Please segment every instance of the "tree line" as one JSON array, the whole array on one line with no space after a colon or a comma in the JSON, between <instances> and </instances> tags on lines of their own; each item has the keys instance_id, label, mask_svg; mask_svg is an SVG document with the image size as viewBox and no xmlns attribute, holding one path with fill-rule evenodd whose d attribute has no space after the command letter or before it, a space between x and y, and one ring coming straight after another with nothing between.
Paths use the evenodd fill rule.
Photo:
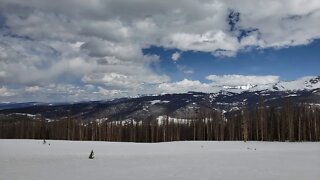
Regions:
<instances>
[{"instance_id":1,"label":"tree line","mask_svg":"<svg viewBox=\"0 0 320 180\"><path fill-rule=\"evenodd\" d=\"M306 104L294 105L288 102L280 107L268 107L261 101L257 107L253 108L244 107L237 111L230 113L226 116L219 110L199 111L198 115L194 118L179 120L169 117L169 115L163 116L161 120L151 117L147 120L142 121L128 120L111 120L103 121L101 120L86 122L80 119L69 117L64 119L49 121L43 118L39 120L20 118L13 120L8 120L4 119L0 120L0 138L31 139L77 140L84 141L110 141L133 142L158 142L175 141L198 140L235 141L320 141L320 109Z\"/></svg>"}]
</instances>

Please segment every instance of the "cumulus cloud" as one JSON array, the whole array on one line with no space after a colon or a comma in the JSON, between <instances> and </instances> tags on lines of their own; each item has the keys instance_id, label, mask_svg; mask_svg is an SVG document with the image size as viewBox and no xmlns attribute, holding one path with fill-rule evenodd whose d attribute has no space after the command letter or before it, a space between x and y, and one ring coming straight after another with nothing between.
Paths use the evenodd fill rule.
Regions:
<instances>
[{"instance_id":1,"label":"cumulus cloud","mask_svg":"<svg viewBox=\"0 0 320 180\"><path fill-rule=\"evenodd\" d=\"M2 71L0 71L0 78L5 78L6 74L6 72Z\"/></svg>"},{"instance_id":2,"label":"cumulus cloud","mask_svg":"<svg viewBox=\"0 0 320 180\"><path fill-rule=\"evenodd\" d=\"M194 72L194 70L186 66L177 64L176 66L178 70L184 73L185 74L193 74Z\"/></svg>"},{"instance_id":3,"label":"cumulus cloud","mask_svg":"<svg viewBox=\"0 0 320 180\"><path fill-rule=\"evenodd\" d=\"M16 94L10 90L6 87L2 86L0 89L0 96L6 97L9 96L13 96Z\"/></svg>"},{"instance_id":4,"label":"cumulus cloud","mask_svg":"<svg viewBox=\"0 0 320 180\"><path fill-rule=\"evenodd\" d=\"M87 86L94 86L95 92L99 92L98 86L111 92L124 91L130 96L138 92L153 92L152 87L162 84L162 88L171 81L167 75L152 70L151 65L159 61L159 56L143 54L143 49L153 46L177 49L176 53L172 54L172 60L176 61L180 59L181 52L188 51L208 52L215 56L235 56L238 52L252 47L260 49L267 48L280 48L307 44L320 37L320 0L310 0L306 3L301 0L266 1L258 0L199 0L152 1L148 0L134 1L130 0L116 1L112 0L94 1L59 0L55 1L45 0L0 0L0 87L7 86L11 88L16 88L16 94L29 90L29 95L36 90L28 87L40 87L39 92L50 84L59 84L72 92L78 94L83 91L88 91ZM75 97L64 91L57 86L48 92L63 93L66 99ZM92 96L92 91L86 95L96 98L103 93L96 93ZM211 76L215 83L223 83ZM194 81L201 84L201 88L207 86L199 81ZM186 73L192 73L190 68Z\"/></svg>"},{"instance_id":5,"label":"cumulus cloud","mask_svg":"<svg viewBox=\"0 0 320 180\"><path fill-rule=\"evenodd\" d=\"M38 86L29 86L25 88L25 91L28 92L32 93L35 92L39 91L42 89Z\"/></svg>"},{"instance_id":6,"label":"cumulus cloud","mask_svg":"<svg viewBox=\"0 0 320 180\"><path fill-rule=\"evenodd\" d=\"M99 90L93 93L97 93L96 94L98 93L108 97L119 97L121 94L122 96L126 94L126 92L125 91L117 90L109 90L99 86L98 89Z\"/></svg>"},{"instance_id":7,"label":"cumulus cloud","mask_svg":"<svg viewBox=\"0 0 320 180\"><path fill-rule=\"evenodd\" d=\"M182 93L190 91L207 92L213 91L210 85L205 83L201 83L200 81L196 80L195 81L193 80L184 79L184 80L176 82L170 83L164 83L159 85L159 87L160 91L170 93Z\"/></svg>"},{"instance_id":8,"label":"cumulus cloud","mask_svg":"<svg viewBox=\"0 0 320 180\"><path fill-rule=\"evenodd\" d=\"M275 83L279 81L279 76L274 76L270 75L264 76L254 76L236 75L221 75L223 76L215 75L210 75L206 77L206 79L211 81L216 85L222 85L235 86L251 84L255 85L266 84Z\"/></svg>"},{"instance_id":9,"label":"cumulus cloud","mask_svg":"<svg viewBox=\"0 0 320 180\"><path fill-rule=\"evenodd\" d=\"M176 52L172 54L171 59L174 61L178 61L180 58L181 54L182 53Z\"/></svg>"},{"instance_id":10,"label":"cumulus cloud","mask_svg":"<svg viewBox=\"0 0 320 180\"><path fill-rule=\"evenodd\" d=\"M98 86L94 85L90 85L80 86L69 84L61 84L63 83L56 84L52 83L47 85L39 86L30 86L23 88L10 89L6 87L1 87L0 92L1 100L5 102L28 102L36 100L42 102L68 102L72 101L73 102L85 100L89 101L100 100L106 100L112 98L116 98L124 96L128 96L128 93L120 90L111 90Z\"/></svg>"},{"instance_id":11,"label":"cumulus cloud","mask_svg":"<svg viewBox=\"0 0 320 180\"><path fill-rule=\"evenodd\" d=\"M89 2L85 1L77 2L73 0L68 0L63 3L39 0L28 2L20 0L1 0L1 8L6 20L6 24L15 33L37 39L71 40L97 38L117 46L122 45L135 45L139 48L149 45L177 48L181 50L190 50L212 52L223 50L227 52L236 52L247 46L255 45L261 48L270 47L282 47L308 43L320 35L318 22L320 2L316 0L310 0L307 4L303 1L297 0L285 0L280 2L275 0L267 1L261 1L245 0L240 2L236 0L201 1L203 0L189 1L178 0L174 2L164 1L159 2L144 0L138 2L128 0L116 2L111 0ZM41 29L36 25L42 24Z\"/></svg>"}]
</instances>

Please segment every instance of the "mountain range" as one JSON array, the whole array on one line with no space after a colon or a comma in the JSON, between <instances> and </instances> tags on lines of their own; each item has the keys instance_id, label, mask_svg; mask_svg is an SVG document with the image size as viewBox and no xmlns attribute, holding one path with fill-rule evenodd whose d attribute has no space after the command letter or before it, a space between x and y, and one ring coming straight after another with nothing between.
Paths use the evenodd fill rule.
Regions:
<instances>
[{"instance_id":1,"label":"mountain range","mask_svg":"<svg viewBox=\"0 0 320 180\"><path fill-rule=\"evenodd\" d=\"M244 107L255 108L258 104L262 102L267 106L273 106L278 107L288 102L296 104L305 103L313 106L320 107L320 75L313 77L306 77L293 81L282 81L272 84L255 85L250 84L239 86L215 86L213 92L190 92L175 94L145 95L144 96L123 98L105 101L96 101L69 103L41 103L37 102L17 103L4 103L0 104L0 118L4 118L21 116L31 118L45 118L48 120L53 120L67 118L74 118L81 119L85 121L102 120L127 120L132 119L138 121L143 120L148 120L161 117L165 115L175 118L183 119L186 118L196 118L200 113L207 112L211 110L219 110L224 114L232 113Z\"/></svg>"}]
</instances>

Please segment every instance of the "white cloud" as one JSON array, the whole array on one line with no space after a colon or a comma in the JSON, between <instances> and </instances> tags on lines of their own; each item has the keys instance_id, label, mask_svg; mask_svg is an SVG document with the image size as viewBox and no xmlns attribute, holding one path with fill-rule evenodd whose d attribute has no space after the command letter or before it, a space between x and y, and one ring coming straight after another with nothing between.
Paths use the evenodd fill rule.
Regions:
<instances>
[{"instance_id":1,"label":"white cloud","mask_svg":"<svg viewBox=\"0 0 320 180\"><path fill-rule=\"evenodd\" d=\"M175 33L170 36L169 39L170 44L164 45L173 48L177 48L183 50L190 50L207 52L211 52L213 53L221 49L225 51L230 51L235 52L240 48L238 42L237 37L231 35L224 32L220 30L214 31L210 30L202 33Z\"/></svg>"},{"instance_id":2,"label":"white cloud","mask_svg":"<svg viewBox=\"0 0 320 180\"><path fill-rule=\"evenodd\" d=\"M103 95L108 97L108 98L112 97L111 98L123 96L127 94L125 91L117 90L109 90L99 86L98 89L99 90L93 93L99 93Z\"/></svg>"},{"instance_id":3,"label":"white cloud","mask_svg":"<svg viewBox=\"0 0 320 180\"><path fill-rule=\"evenodd\" d=\"M98 1L86 1L64 0L62 4L60 1L38 0L0 0L0 15L6 20L1 22L0 37L0 86L21 87L17 92L23 93L28 86L46 87L50 84L59 84L65 87L69 85L73 87L64 88L75 91L79 94L83 90L87 90L86 85L92 85L96 91L98 86L111 90L127 91L129 95L142 92L153 92L152 86L169 84L170 78L164 74L154 72L150 65L160 60L158 56L150 55L145 55L142 50L153 46L177 49L176 53L172 54L172 58L175 62L181 57L181 52L188 51L208 52L216 56L235 56L239 51L246 50L248 46L260 49L267 48L280 48L307 44L320 37L320 0L311 0L307 2L300 0L271 0L267 1L257 0L196 0L154 1L146 0L134 1L130 0L116 1L112 0ZM231 10L239 13L239 21L233 23L232 28L227 20ZM66 98L74 98L69 94L56 88L48 92L65 94ZM192 69L181 70L186 74L192 73ZM199 82L200 89L209 84ZM122 76L109 78L112 73ZM213 76L215 83L223 83ZM271 77L270 82L276 79Z\"/></svg>"},{"instance_id":4,"label":"white cloud","mask_svg":"<svg viewBox=\"0 0 320 180\"><path fill-rule=\"evenodd\" d=\"M203 0L189 1L178 0L173 3L169 1L158 2L143 0L138 2L126 1L116 2L112 1L78 2L68 0L63 4L56 2L44 2L40 0L35 0L27 3L21 0L10 1L6 0L1 0L3 13L7 18L6 23L12 31L20 35L31 37L35 39L76 40L86 42L96 38L112 44L116 47L123 45L127 48L135 45L138 49L150 45L154 45L185 50L190 50L210 52L216 55L234 55L238 51L248 46L257 46L261 48L272 47L283 47L309 43L320 35L318 22L320 2L316 0L310 0L307 4L300 0L285 0L280 2L275 0L265 1L245 0L240 2L235 0L201 1ZM239 21L234 24L235 28L231 31L227 19L231 9L239 13ZM239 41L240 29L245 31L255 29L247 34ZM104 51L119 51L111 48L104 48ZM42 28L38 28L37 24L42 24ZM220 52L229 52L226 54ZM219 53L215 53L218 49Z\"/></svg>"},{"instance_id":5,"label":"white cloud","mask_svg":"<svg viewBox=\"0 0 320 180\"><path fill-rule=\"evenodd\" d=\"M193 80L184 79L184 80L176 82L170 83L163 83L158 86L159 90L166 93L184 93L190 91L206 92L210 92L212 89L212 88L209 84L203 83L197 80L193 81Z\"/></svg>"},{"instance_id":6,"label":"white cloud","mask_svg":"<svg viewBox=\"0 0 320 180\"><path fill-rule=\"evenodd\" d=\"M185 74L193 74L194 72L194 70L186 66L177 64L176 66L178 70L184 73Z\"/></svg>"},{"instance_id":7,"label":"white cloud","mask_svg":"<svg viewBox=\"0 0 320 180\"><path fill-rule=\"evenodd\" d=\"M40 91L42 89L38 86L28 86L30 87L26 87L25 90L27 92L33 93L34 92Z\"/></svg>"},{"instance_id":8,"label":"white cloud","mask_svg":"<svg viewBox=\"0 0 320 180\"><path fill-rule=\"evenodd\" d=\"M180 59L181 55L181 53L177 52L176 52L172 54L171 59L174 61L178 61Z\"/></svg>"},{"instance_id":9,"label":"white cloud","mask_svg":"<svg viewBox=\"0 0 320 180\"><path fill-rule=\"evenodd\" d=\"M223 85L234 86L251 84L256 85L262 84L266 84L275 83L279 81L279 76L274 76L270 75L264 76L255 76L237 75L221 75L223 76L215 75L210 75L206 77L206 79L211 81L216 85Z\"/></svg>"},{"instance_id":10,"label":"white cloud","mask_svg":"<svg viewBox=\"0 0 320 180\"><path fill-rule=\"evenodd\" d=\"M5 78L6 74L6 72L2 71L0 71L0 78Z\"/></svg>"},{"instance_id":11,"label":"white cloud","mask_svg":"<svg viewBox=\"0 0 320 180\"><path fill-rule=\"evenodd\" d=\"M122 87L131 87L136 86L135 82L131 81L128 76L122 74L114 73L107 73L103 74L91 74L89 77L88 75L83 77L82 80L83 82L93 84L91 83L96 83L105 84L106 86L117 87L117 88Z\"/></svg>"},{"instance_id":12,"label":"white cloud","mask_svg":"<svg viewBox=\"0 0 320 180\"><path fill-rule=\"evenodd\" d=\"M0 96L6 97L9 96L14 96L15 94L15 93L11 91L13 90L10 90L6 87L2 86L0 89Z\"/></svg>"}]
</instances>

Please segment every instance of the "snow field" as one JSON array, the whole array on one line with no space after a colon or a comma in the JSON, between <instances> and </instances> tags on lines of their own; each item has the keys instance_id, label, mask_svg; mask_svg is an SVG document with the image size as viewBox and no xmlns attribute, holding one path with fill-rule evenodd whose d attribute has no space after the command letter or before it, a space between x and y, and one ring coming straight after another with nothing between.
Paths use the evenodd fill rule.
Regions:
<instances>
[{"instance_id":1,"label":"snow field","mask_svg":"<svg viewBox=\"0 0 320 180\"><path fill-rule=\"evenodd\" d=\"M10 140L2 139L0 142L0 180L96 180L100 179L115 180L130 180L134 179L139 180L172 180L207 180L223 180L320 180L320 142L315 142L292 143L286 142L233 142L199 141L173 142L148 144L138 143L102 142L78 141L59 141L47 140L47 144L43 144L41 140ZM87 158L93 148L96 159L91 160Z\"/></svg>"}]
</instances>

